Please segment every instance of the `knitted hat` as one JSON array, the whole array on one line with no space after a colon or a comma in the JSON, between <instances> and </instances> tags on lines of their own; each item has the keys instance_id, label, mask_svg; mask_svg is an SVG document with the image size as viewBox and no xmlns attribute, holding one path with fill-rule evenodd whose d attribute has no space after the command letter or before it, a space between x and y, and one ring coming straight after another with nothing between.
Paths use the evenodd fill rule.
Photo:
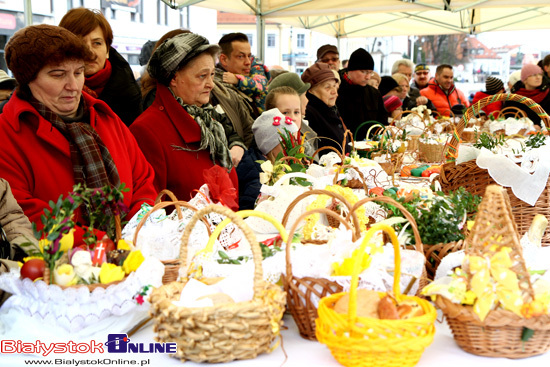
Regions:
<instances>
[{"instance_id":1,"label":"knitted hat","mask_svg":"<svg viewBox=\"0 0 550 367\"><path fill-rule=\"evenodd\" d=\"M317 62L305 70L301 77L302 81L305 83L310 83L312 88L317 85L327 80L335 79L338 83L339 81L328 64L319 62Z\"/></svg>"},{"instance_id":2,"label":"knitted hat","mask_svg":"<svg viewBox=\"0 0 550 367\"><path fill-rule=\"evenodd\" d=\"M321 46L317 51L317 61L320 61L326 53L331 52L338 54L339 54L337 47L333 45L328 44Z\"/></svg>"},{"instance_id":3,"label":"knitted hat","mask_svg":"<svg viewBox=\"0 0 550 367\"><path fill-rule=\"evenodd\" d=\"M183 33L168 39L161 44L155 51L149 60L148 69L149 74L159 82L167 86L173 78L176 72L185 66L189 61L203 52L212 49L219 51L219 46L214 44L211 45L205 37L192 33Z\"/></svg>"},{"instance_id":4,"label":"knitted hat","mask_svg":"<svg viewBox=\"0 0 550 367\"><path fill-rule=\"evenodd\" d=\"M304 83L296 73L287 72L279 75L270 82L268 86L268 93L275 88L283 86L288 86L295 90L300 95L304 93L311 87L311 83Z\"/></svg>"},{"instance_id":5,"label":"knitted hat","mask_svg":"<svg viewBox=\"0 0 550 367\"><path fill-rule=\"evenodd\" d=\"M514 85L521 79L521 71L519 70L515 70L517 71L512 72L509 77L509 84L513 86Z\"/></svg>"},{"instance_id":6,"label":"knitted hat","mask_svg":"<svg viewBox=\"0 0 550 367\"><path fill-rule=\"evenodd\" d=\"M422 63L421 64L417 64L415 68L415 72L423 70L427 70L428 71L430 70L428 66L426 64Z\"/></svg>"},{"instance_id":7,"label":"knitted hat","mask_svg":"<svg viewBox=\"0 0 550 367\"><path fill-rule=\"evenodd\" d=\"M348 71L359 70L374 70L374 61L371 55L363 48L359 48L352 53L349 60L348 67Z\"/></svg>"},{"instance_id":8,"label":"knitted hat","mask_svg":"<svg viewBox=\"0 0 550 367\"><path fill-rule=\"evenodd\" d=\"M9 76L4 70L0 69L0 89L13 90L15 87L17 83L15 79L10 77Z\"/></svg>"},{"instance_id":9,"label":"knitted hat","mask_svg":"<svg viewBox=\"0 0 550 367\"><path fill-rule=\"evenodd\" d=\"M388 93L395 88L399 87L399 85L395 79L394 79L390 76L382 76L381 79L378 89L380 92L382 96L384 96Z\"/></svg>"},{"instance_id":10,"label":"knitted hat","mask_svg":"<svg viewBox=\"0 0 550 367\"><path fill-rule=\"evenodd\" d=\"M57 65L67 60L76 60L89 61L94 59L94 55L80 38L66 29L56 26L42 24L38 25L28 26L17 31L10 39L5 48L5 57L8 68L12 71L15 78L20 85L25 85L34 80L41 69L48 65Z\"/></svg>"},{"instance_id":11,"label":"knitted hat","mask_svg":"<svg viewBox=\"0 0 550 367\"><path fill-rule=\"evenodd\" d=\"M278 131L282 132L286 129L293 133L297 132L298 128L290 118L291 117L285 117L276 107L262 113L255 121L252 126L253 133L256 144L262 153L266 155L274 149L280 142L281 138Z\"/></svg>"},{"instance_id":12,"label":"knitted hat","mask_svg":"<svg viewBox=\"0 0 550 367\"><path fill-rule=\"evenodd\" d=\"M503 82L499 79L494 77L489 76L486 80L485 85L486 83L486 90L487 94L493 95L497 93L502 90L504 86Z\"/></svg>"},{"instance_id":13,"label":"knitted hat","mask_svg":"<svg viewBox=\"0 0 550 367\"><path fill-rule=\"evenodd\" d=\"M543 74L543 73L542 69L538 66L533 64L527 64L522 67L521 72L521 80L524 84L526 80L526 79L531 76L537 74Z\"/></svg>"},{"instance_id":14,"label":"knitted hat","mask_svg":"<svg viewBox=\"0 0 550 367\"><path fill-rule=\"evenodd\" d=\"M402 107L402 101L396 96L391 95L393 96L387 96L383 98L384 104L386 111L390 114L395 110L398 108Z\"/></svg>"}]
</instances>

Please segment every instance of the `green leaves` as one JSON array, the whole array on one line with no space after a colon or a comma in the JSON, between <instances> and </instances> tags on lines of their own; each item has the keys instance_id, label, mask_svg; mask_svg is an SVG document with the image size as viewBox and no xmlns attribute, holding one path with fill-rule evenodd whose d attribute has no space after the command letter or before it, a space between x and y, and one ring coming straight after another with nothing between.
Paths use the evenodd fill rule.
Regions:
<instances>
[{"instance_id":1,"label":"green leaves","mask_svg":"<svg viewBox=\"0 0 550 367\"><path fill-rule=\"evenodd\" d=\"M504 135L497 135L496 137L489 134L485 132L483 132L478 138L477 142L473 144L474 147L479 149L484 148L485 148L491 151L495 148L499 146L504 145L506 139L505 139Z\"/></svg>"}]
</instances>

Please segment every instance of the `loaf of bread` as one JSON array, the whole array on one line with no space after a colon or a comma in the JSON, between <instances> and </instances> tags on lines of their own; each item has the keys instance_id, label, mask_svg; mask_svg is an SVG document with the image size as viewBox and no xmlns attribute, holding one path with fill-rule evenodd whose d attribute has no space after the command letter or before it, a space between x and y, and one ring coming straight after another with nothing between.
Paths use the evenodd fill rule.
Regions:
<instances>
[{"instance_id":1,"label":"loaf of bread","mask_svg":"<svg viewBox=\"0 0 550 367\"><path fill-rule=\"evenodd\" d=\"M397 305L397 310L400 319L408 319L420 316L424 314L424 312L419 304L413 300L404 300Z\"/></svg>"},{"instance_id":2,"label":"loaf of bread","mask_svg":"<svg viewBox=\"0 0 550 367\"><path fill-rule=\"evenodd\" d=\"M361 289L357 289L357 316L361 317L374 318L378 318L378 305L380 301L380 297L376 291ZM347 293L339 299L336 303L334 307L334 311L338 313L347 314L349 310L349 293Z\"/></svg>"},{"instance_id":3,"label":"loaf of bread","mask_svg":"<svg viewBox=\"0 0 550 367\"><path fill-rule=\"evenodd\" d=\"M392 297L391 297L387 295L381 299L378 306L378 315L380 319L400 319L397 308Z\"/></svg>"}]
</instances>

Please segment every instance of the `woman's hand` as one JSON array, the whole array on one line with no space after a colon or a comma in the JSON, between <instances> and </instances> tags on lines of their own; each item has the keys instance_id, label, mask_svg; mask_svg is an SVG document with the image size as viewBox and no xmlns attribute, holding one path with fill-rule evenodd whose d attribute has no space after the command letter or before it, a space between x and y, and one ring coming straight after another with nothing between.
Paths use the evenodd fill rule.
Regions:
<instances>
[{"instance_id":1,"label":"woman's hand","mask_svg":"<svg viewBox=\"0 0 550 367\"><path fill-rule=\"evenodd\" d=\"M235 167L237 167L241 160L243 155L244 155L244 150L242 147L238 146L234 146L230 149L230 153L232 158L232 162Z\"/></svg>"}]
</instances>

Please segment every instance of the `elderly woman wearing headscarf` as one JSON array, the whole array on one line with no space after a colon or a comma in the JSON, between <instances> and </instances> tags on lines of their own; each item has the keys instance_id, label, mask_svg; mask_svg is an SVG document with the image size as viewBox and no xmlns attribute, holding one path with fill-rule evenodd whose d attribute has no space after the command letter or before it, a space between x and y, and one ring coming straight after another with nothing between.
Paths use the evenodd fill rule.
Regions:
<instances>
[{"instance_id":1,"label":"elderly woman wearing headscarf","mask_svg":"<svg viewBox=\"0 0 550 367\"><path fill-rule=\"evenodd\" d=\"M157 189L170 189L180 200L189 200L193 190L198 189L206 182L202 172L217 164L227 170L234 186L238 189L238 180L233 166L239 163L246 147L225 116L218 113L209 102L210 94L214 86L213 77L215 70L214 60L219 50L218 45L210 45L207 39L197 34L188 33L175 36L162 43L153 54L148 66L148 72L157 82L157 90L154 102L134 123L130 128L145 155L155 170L155 185Z\"/></svg>"},{"instance_id":2,"label":"elderly woman wearing headscarf","mask_svg":"<svg viewBox=\"0 0 550 367\"><path fill-rule=\"evenodd\" d=\"M102 101L98 100L83 92L85 63L93 56L80 38L64 28L48 25L24 27L12 36L5 48L5 59L19 85L0 117L0 134L2 141L0 152L0 175L10 183L15 197L29 219L41 228L40 217L50 200L56 200L61 195L66 196L77 182L92 188L100 188L107 185L118 186L123 182L129 190L124 195L124 203L130 210L129 215L136 213L144 202L153 203L156 193L153 184L154 171L141 152L133 136L118 116ZM87 220L80 211L75 220L86 226ZM76 242L83 231L76 231Z\"/></svg>"}]
</instances>

